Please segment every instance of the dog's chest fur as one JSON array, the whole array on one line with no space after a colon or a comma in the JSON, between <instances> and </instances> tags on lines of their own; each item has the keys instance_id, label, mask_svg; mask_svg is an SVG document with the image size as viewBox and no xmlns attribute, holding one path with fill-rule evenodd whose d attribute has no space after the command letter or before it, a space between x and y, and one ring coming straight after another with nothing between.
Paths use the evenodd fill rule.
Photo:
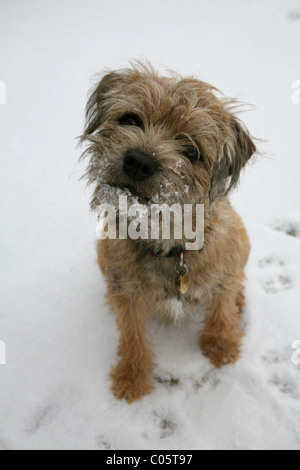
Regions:
<instances>
[{"instance_id":1,"label":"dog's chest fur","mask_svg":"<svg viewBox=\"0 0 300 470\"><path fill-rule=\"evenodd\" d=\"M179 323L187 317L191 316L195 312L199 313L201 311L204 304L204 293L201 288L195 289L195 286L190 286L189 292L185 295L181 295L172 296L159 300L155 306L155 311L154 313L160 317L162 317L171 323Z\"/></svg>"},{"instance_id":2,"label":"dog's chest fur","mask_svg":"<svg viewBox=\"0 0 300 470\"><path fill-rule=\"evenodd\" d=\"M166 313L168 317L173 323L177 323L178 322L184 318L186 314L186 310L184 307L182 299L172 298L165 300L165 304L164 306Z\"/></svg>"}]
</instances>

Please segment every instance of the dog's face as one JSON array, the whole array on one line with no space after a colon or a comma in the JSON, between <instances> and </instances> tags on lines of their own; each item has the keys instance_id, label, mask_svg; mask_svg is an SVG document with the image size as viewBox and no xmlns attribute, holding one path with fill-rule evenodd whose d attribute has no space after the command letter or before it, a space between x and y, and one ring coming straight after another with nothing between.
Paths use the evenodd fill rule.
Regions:
<instances>
[{"instance_id":1,"label":"dog's face","mask_svg":"<svg viewBox=\"0 0 300 470\"><path fill-rule=\"evenodd\" d=\"M242 168L255 151L255 146L248 135L231 111L232 101L218 98L214 87L206 83L191 78L183 79L176 77L160 77L149 67L139 65L127 70L107 74L93 90L88 101L86 127L82 140L89 144L85 154L90 157L87 173L89 182L95 185L92 208L96 208L103 200L103 187L110 187L128 191L141 202L178 203L196 203L211 204L219 198L224 196L237 182Z\"/></svg>"}]
</instances>

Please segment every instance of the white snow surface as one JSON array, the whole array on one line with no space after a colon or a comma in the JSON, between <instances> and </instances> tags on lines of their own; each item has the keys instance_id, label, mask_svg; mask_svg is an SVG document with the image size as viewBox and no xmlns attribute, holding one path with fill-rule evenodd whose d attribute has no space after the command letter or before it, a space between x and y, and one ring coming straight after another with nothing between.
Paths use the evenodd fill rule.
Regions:
<instances>
[{"instance_id":1,"label":"white snow surface","mask_svg":"<svg viewBox=\"0 0 300 470\"><path fill-rule=\"evenodd\" d=\"M300 209L299 196L300 104L293 103L293 83L300 78L300 2L291 0L163 0L110 0L8 0L0 0L0 79L6 86L6 104L0 103L1 209L0 252L1 259L0 304L0 340L6 343L6 365L0 365L0 449L170 449L300 449L300 366L292 363L292 344L300 338ZM116 360L118 333L113 316L108 313L104 300L105 284L96 263L95 240L96 216L89 211L90 192L79 179L83 172L75 139L82 132L87 91L96 80L95 73L128 65L129 59L149 58L159 70L173 69L184 75L194 75L215 85L226 94L254 106L240 116L255 137L265 140L258 144L261 153L243 174L239 188L232 196L232 202L244 219L252 241L252 252L247 268L247 305L242 317L246 334L241 361L217 371L199 351L197 321L177 327L167 327L154 321L150 330L157 359L155 392L132 405L114 399L107 375Z\"/></svg>"}]
</instances>

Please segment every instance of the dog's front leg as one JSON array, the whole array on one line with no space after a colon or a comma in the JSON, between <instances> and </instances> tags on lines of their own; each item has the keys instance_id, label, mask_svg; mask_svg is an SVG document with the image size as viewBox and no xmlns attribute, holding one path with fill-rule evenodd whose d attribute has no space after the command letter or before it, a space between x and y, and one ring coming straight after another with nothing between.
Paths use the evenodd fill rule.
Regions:
<instances>
[{"instance_id":1,"label":"dog's front leg","mask_svg":"<svg viewBox=\"0 0 300 470\"><path fill-rule=\"evenodd\" d=\"M112 389L116 398L120 399L125 398L129 404L145 395L151 393L154 387L151 381L151 375L154 365L154 355L151 350L148 342L146 329L148 316L145 312L145 306L134 300L133 301L126 298L118 298L114 303L115 310L117 315L117 322L120 332L120 340L118 352L119 360L118 364L111 370Z\"/></svg>"},{"instance_id":2,"label":"dog's front leg","mask_svg":"<svg viewBox=\"0 0 300 470\"><path fill-rule=\"evenodd\" d=\"M200 341L200 345L203 352L217 368L221 368L223 365L236 362L240 355L240 349L241 341L244 335L241 331L239 326L241 301L243 296L242 292L243 288L241 284L237 283L237 285L227 290L223 290L216 294L211 301L210 310L206 319L204 327Z\"/></svg>"}]
</instances>

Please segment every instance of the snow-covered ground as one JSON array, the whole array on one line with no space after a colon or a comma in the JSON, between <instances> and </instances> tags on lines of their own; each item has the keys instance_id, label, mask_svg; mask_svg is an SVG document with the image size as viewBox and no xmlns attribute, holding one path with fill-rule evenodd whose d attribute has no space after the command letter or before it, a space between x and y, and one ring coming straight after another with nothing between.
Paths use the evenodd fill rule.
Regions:
<instances>
[{"instance_id":1,"label":"snow-covered ground","mask_svg":"<svg viewBox=\"0 0 300 470\"><path fill-rule=\"evenodd\" d=\"M300 357L292 345L300 336L300 193L299 184L300 156L300 106L295 81L300 79L300 2L289 0L128 0L0 0L1 83L0 118L1 183L0 190L1 227L0 236L1 275L0 286L0 340L6 344L6 365L0 365L0 449L300 449L300 366L295 364ZM107 376L116 354L118 334L113 317L109 315L104 304L105 285L96 264L95 239L96 217L89 212L89 193L79 178L84 170L77 162L79 155L75 139L82 131L86 94L97 71L128 65L128 59L147 57L161 70L166 66L188 75L193 74L216 85L226 93L254 106L242 116L254 136L266 140L258 145L263 154L244 172L239 190L231 198L243 217L252 241L252 252L247 271L247 307L243 315L246 334L243 357L236 365L215 370L197 348L197 324L169 328L154 322L151 329L158 360L156 392L131 406L112 397ZM6 105L3 98L4 83L6 87Z\"/></svg>"}]
</instances>

